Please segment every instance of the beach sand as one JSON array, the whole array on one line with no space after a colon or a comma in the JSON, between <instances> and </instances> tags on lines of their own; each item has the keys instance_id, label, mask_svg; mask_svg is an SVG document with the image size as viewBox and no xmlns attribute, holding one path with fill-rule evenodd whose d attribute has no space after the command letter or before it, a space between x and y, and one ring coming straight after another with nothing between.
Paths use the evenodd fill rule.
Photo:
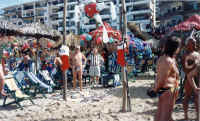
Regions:
<instances>
[{"instance_id":1,"label":"beach sand","mask_svg":"<svg viewBox=\"0 0 200 121\"><path fill-rule=\"evenodd\" d=\"M0 107L0 121L153 121L153 119L156 111L158 98L149 98L146 94L146 92L154 82L152 77L141 77L136 79L136 82L131 82L129 83L131 99L132 112L123 113L120 111L122 106L122 88L121 86L114 88L102 88L90 89L89 87L85 87L82 92L69 90L68 92L67 101L63 101L59 90L51 94L46 94L47 98L45 98L40 95L35 99L33 99L35 106L29 100L21 102L22 106L23 106L23 110L19 109L16 105L12 105L7 107ZM173 116L176 121L183 121L183 117L184 119L182 104L176 104ZM191 102L189 112L189 117L193 119L195 118L194 111L194 106ZM0 98L0 105L4 101Z\"/></svg>"}]
</instances>

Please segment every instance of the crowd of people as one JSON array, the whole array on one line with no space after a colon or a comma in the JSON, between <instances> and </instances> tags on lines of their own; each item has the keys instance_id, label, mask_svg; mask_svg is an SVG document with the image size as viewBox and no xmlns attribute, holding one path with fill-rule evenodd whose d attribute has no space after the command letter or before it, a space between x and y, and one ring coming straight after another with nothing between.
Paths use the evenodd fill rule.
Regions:
<instances>
[{"instance_id":1,"label":"crowd of people","mask_svg":"<svg viewBox=\"0 0 200 121\"><path fill-rule=\"evenodd\" d=\"M55 69L56 71L55 77L59 83L63 83L63 73L68 73L70 69L72 74L73 89L76 89L77 81L78 79L79 83L80 91L82 91L82 78L84 74L84 70L88 68L89 75L91 79L92 86L98 85L101 75L102 70L107 71L111 74L113 73L120 72L120 65L116 63L117 57L116 48L101 48L95 47L88 49L83 52L81 51L81 47L77 45L78 46L70 47L69 56L69 63L66 65L61 56L59 49L52 49L46 48L38 50L27 46L11 46L9 47L11 50L7 56L4 53L1 61L0 78L0 91L2 96L7 95L4 90L4 77L8 72L8 67L10 71L20 70L21 71L30 71L36 74L36 70L48 70L49 73L55 73ZM199 109L198 98L200 91L199 85L200 59L200 55L196 48L196 40L193 38L188 38L184 46L181 43L181 39L177 37L173 36L168 38L162 50L158 55L160 56L157 62L156 67L156 79L154 88L147 93L152 97L158 94L159 96L158 109L155 117L155 121L173 121L172 114L175 103L178 95L178 91L180 76L180 71L183 70L185 77L184 90L185 88L185 94L183 102L183 106L185 115L185 119L188 120L188 105L190 97L194 93L197 116L198 117ZM177 58L181 58L181 69L178 67L179 63ZM68 72L63 71L65 67L69 66ZM127 55L132 55L130 49L127 53ZM144 68L145 64L141 67ZM128 61L131 61L130 57Z\"/></svg>"}]
</instances>

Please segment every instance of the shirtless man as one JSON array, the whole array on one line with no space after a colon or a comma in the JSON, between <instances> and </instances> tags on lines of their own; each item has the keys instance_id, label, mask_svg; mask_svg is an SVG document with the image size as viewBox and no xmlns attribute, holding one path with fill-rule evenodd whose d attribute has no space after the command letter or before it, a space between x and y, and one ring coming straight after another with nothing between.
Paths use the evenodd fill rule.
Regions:
<instances>
[{"instance_id":1,"label":"shirtless man","mask_svg":"<svg viewBox=\"0 0 200 121\"><path fill-rule=\"evenodd\" d=\"M155 86L153 90L153 91L158 93L160 96L159 95L158 109L154 121L173 121L172 116L173 107L178 94L178 89L177 91L178 86L179 72L177 67L176 60L175 58L180 49L180 39L176 37L170 37L167 42L166 45L163 55L159 58L157 65L157 74Z\"/></svg>"},{"instance_id":2,"label":"shirtless man","mask_svg":"<svg viewBox=\"0 0 200 121\"><path fill-rule=\"evenodd\" d=\"M77 75L78 77L80 89L81 92L82 90L82 77L83 67L84 63L83 65L83 59L86 64L86 58L80 51L80 46L76 46L75 49L75 51L73 55L72 56L72 64L73 78L73 88L75 91L76 85Z\"/></svg>"},{"instance_id":3,"label":"shirtless man","mask_svg":"<svg viewBox=\"0 0 200 121\"><path fill-rule=\"evenodd\" d=\"M191 96L194 89L193 87L193 83L192 85L190 80L194 77L190 77L190 79L188 79L188 74L195 68L196 64L200 62L200 55L199 53L195 51L196 47L196 40L192 38L188 38L186 42L187 42L186 44L187 52L183 57L183 69L185 73L186 77L184 88L185 90L185 94L183 104L184 112L185 116L185 120L187 121L188 119L188 106L189 100ZM195 102L197 114L199 112L198 109L198 96L199 95L195 94ZM195 81L197 81L196 79Z\"/></svg>"}]
</instances>

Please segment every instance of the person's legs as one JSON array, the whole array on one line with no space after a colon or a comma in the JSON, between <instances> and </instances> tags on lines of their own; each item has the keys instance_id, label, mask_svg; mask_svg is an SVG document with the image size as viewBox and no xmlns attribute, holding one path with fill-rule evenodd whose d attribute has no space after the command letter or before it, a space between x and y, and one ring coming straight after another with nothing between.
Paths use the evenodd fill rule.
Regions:
<instances>
[{"instance_id":1,"label":"person's legs","mask_svg":"<svg viewBox=\"0 0 200 121\"><path fill-rule=\"evenodd\" d=\"M3 87L4 87L4 79L1 79L0 82L0 93L2 96L6 96L6 92L5 94Z\"/></svg>"},{"instance_id":2,"label":"person's legs","mask_svg":"<svg viewBox=\"0 0 200 121\"><path fill-rule=\"evenodd\" d=\"M73 71L73 87L74 91L76 87L77 73L75 69L74 68Z\"/></svg>"},{"instance_id":3,"label":"person's legs","mask_svg":"<svg viewBox=\"0 0 200 121\"><path fill-rule=\"evenodd\" d=\"M199 100L199 95L197 94L193 95L195 96L195 100L194 98L196 112L197 117L196 117L198 121L199 117L199 103L198 98Z\"/></svg>"},{"instance_id":4,"label":"person's legs","mask_svg":"<svg viewBox=\"0 0 200 121\"><path fill-rule=\"evenodd\" d=\"M99 84L100 71L100 67L98 66L96 66L94 70L95 70L96 85L97 84Z\"/></svg>"},{"instance_id":5,"label":"person's legs","mask_svg":"<svg viewBox=\"0 0 200 121\"><path fill-rule=\"evenodd\" d=\"M79 83L80 91L82 91L82 68L80 68L80 70L78 72L78 77Z\"/></svg>"},{"instance_id":6,"label":"person's legs","mask_svg":"<svg viewBox=\"0 0 200 121\"><path fill-rule=\"evenodd\" d=\"M170 90L169 90L165 92L159 97L158 108L158 109L156 113L155 120L153 121L173 121L172 117L171 116L173 107L172 103L173 101L173 96Z\"/></svg>"},{"instance_id":7,"label":"person's legs","mask_svg":"<svg viewBox=\"0 0 200 121\"><path fill-rule=\"evenodd\" d=\"M185 118L185 120L188 120L188 113L187 115L188 111L188 107L189 103L188 105L192 92L192 88L187 80L186 81L184 87L185 90L185 94L183 102L183 106Z\"/></svg>"},{"instance_id":8,"label":"person's legs","mask_svg":"<svg viewBox=\"0 0 200 121\"><path fill-rule=\"evenodd\" d=\"M94 67L92 66L91 67L90 65L89 74L91 78L91 84L93 85L95 82L95 77L94 73L95 75L94 71Z\"/></svg>"}]
</instances>

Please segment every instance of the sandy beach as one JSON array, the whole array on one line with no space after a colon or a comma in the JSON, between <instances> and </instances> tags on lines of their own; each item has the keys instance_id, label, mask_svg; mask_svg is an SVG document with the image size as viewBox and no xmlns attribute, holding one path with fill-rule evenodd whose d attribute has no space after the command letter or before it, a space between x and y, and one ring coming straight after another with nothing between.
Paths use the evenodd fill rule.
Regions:
<instances>
[{"instance_id":1,"label":"sandy beach","mask_svg":"<svg viewBox=\"0 0 200 121\"><path fill-rule=\"evenodd\" d=\"M0 107L0 121L153 121L154 115L155 115L158 98L150 98L146 95L146 91L153 83L153 77L149 76L145 76L136 78L136 82L131 82L129 83L131 98L132 112L123 113L121 112L122 100L122 87L120 86L116 88L100 88L92 89L87 86L83 89L83 92L75 91L69 90L67 98L67 102L62 100L62 95L60 95L60 91L55 91L57 92L50 94L46 94L47 98L45 98L40 95L38 95L36 99L33 99L35 106L28 100L21 103L24 109L22 110L16 107L16 105L12 105L7 107ZM173 116L176 121L183 121L183 117L184 119L182 104L176 104ZM194 110L194 105L190 102L189 116L191 119L195 119ZM0 99L0 104L3 104L3 99Z\"/></svg>"}]
</instances>

